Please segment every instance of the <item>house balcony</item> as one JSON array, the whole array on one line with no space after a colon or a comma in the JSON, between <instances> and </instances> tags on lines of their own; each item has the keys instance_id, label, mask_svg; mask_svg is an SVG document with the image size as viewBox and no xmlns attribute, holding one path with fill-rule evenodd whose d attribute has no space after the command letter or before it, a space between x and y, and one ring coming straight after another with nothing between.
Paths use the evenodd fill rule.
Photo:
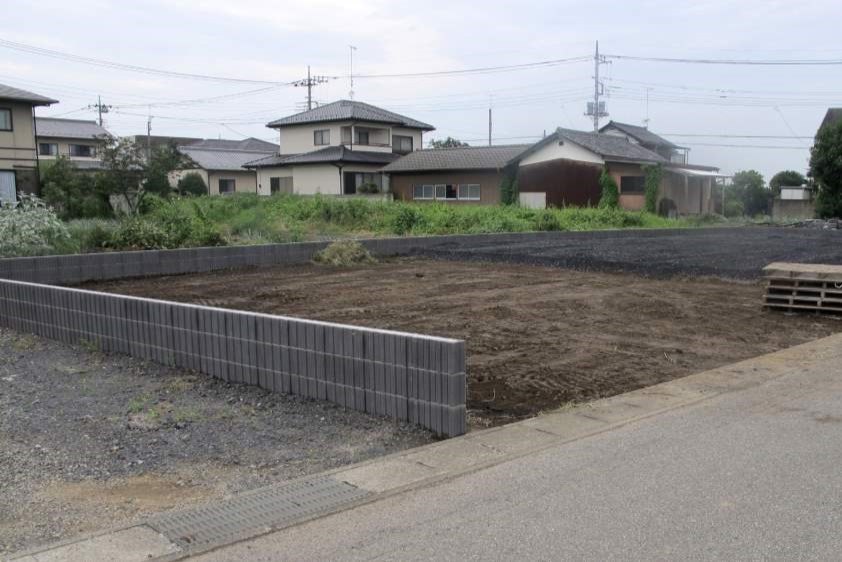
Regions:
<instances>
[{"instance_id":1,"label":"house balcony","mask_svg":"<svg viewBox=\"0 0 842 562\"><path fill-rule=\"evenodd\" d=\"M371 150L381 152L390 152L392 148L391 137L391 132L389 128L382 128L353 125L341 128L341 144L351 149L366 150Z\"/></svg>"}]
</instances>

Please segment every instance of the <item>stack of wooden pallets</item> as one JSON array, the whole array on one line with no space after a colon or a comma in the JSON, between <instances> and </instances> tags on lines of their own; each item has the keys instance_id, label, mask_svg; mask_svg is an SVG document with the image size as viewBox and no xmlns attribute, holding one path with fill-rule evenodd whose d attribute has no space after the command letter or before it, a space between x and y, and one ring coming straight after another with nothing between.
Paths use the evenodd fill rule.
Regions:
<instances>
[{"instance_id":1,"label":"stack of wooden pallets","mask_svg":"<svg viewBox=\"0 0 842 562\"><path fill-rule=\"evenodd\" d=\"M764 305L768 309L781 310L792 312L810 312L842 315L842 265L829 265L775 262L765 267L764 272L768 282Z\"/></svg>"}]
</instances>

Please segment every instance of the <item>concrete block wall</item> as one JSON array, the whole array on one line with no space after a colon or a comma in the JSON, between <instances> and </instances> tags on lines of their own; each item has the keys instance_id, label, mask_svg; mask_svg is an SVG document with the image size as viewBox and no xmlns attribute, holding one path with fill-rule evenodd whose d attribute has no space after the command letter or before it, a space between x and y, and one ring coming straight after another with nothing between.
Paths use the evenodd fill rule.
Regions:
<instances>
[{"instance_id":1,"label":"concrete block wall","mask_svg":"<svg viewBox=\"0 0 842 562\"><path fill-rule=\"evenodd\" d=\"M192 369L231 382L257 385L263 388L332 402L344 407L418 424L442 435L453 436L466 433L466 402L465 343L457 340L178 303L0 279L0 325L72 344L87 342L104 351L118 352L176 367Z\"/></svg>"}]
</instances>

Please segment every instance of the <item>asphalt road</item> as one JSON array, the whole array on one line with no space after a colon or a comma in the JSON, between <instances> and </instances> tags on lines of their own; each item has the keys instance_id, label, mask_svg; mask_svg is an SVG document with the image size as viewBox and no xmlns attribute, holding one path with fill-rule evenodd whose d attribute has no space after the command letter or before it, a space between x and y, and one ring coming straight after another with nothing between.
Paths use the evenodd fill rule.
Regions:
<instances>
[{"instance_id":1,"label":"asphalt road","mask_svg":"<svg viewBox=\"0 0 842 562\"><path fill-rule=\"evenodd\" d=\"M461 477L434 487L419 489L210 553L200 560L460 560L465 559L528 560L838 560L842 547L842 392L842 369L836 352L816 354L815 360L790 369L789 373L756 386L711 399Z\"/></svg>"},{"instance_id":2,"label":"asphalt road","mask_svg":"<svg viewBox=\"0 0 842 562\"><path fill-rule=\"evenodd\" d=\"M467 240L463 243L449 243L421 251L425 255L453 259L496 260L588 270L630 272L653 276L702 275L742 279L761 278L763 266L775 261L842 264L842 230L822 230L774 227L745 227L741 228L708 228L669 230L634 230L550 233L544 236L516 235L485 241Z\"/></svg>"}]
</instances>

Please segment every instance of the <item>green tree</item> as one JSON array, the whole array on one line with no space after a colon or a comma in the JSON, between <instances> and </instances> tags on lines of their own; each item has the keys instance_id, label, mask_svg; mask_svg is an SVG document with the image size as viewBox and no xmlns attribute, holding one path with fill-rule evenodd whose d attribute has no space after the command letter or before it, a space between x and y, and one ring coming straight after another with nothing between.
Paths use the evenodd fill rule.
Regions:
<instances>
[{"instance_id":1,"label":"green tree","mask_svg":"<svg viewBox=\"0 0 842 562\"><path fill-rule=\"evenodd\" d=\"M148 193L153 193L166 198L172 190L169 180L169 174L175 170L185 168L187 158L179 152L177 146L173 141L165 145L157 147L153 150L145 168L144 191Z\"/></svg>"},{"instance_id":2,"label":"green tree","mask_svg":"<svg viewBox=\"0 0 842 562\"><path fill-rule=\"evenodd\" d=\"M103 165L103 170L97 175L97 185L101 192L118 196L122 199L131 214L137 214L145 194L146 174L146 164L141 147L130 139L117 139L105 144L101 150Z\"/></svg>"},{"instance_id":3,"label":"green tree","mask_svg":"<svg viewBox=\"0 0 842 562\"><path fill-rule=\"evenodd\" d=\"M733 176L732 183L729 189L732 199L740 201L743 206L744 215L753 216L760 214L766 214L768 210L769 199L771 194L767 188L762 175L755 170L747 170L738 172Z\"/></svg>"},{"instance_id":4,"label":"green tree","mask_svg":"<svg viewBox=\"0 0 842 562\"><path fill-rule=\"evenodd\" d=\"M108 198L108 194L101 191L93 175L79 170L67 157L62 156L51 162L42 164L41 181L41 188L44 201L63 219L109 217L112 213Z\"/></svg>"},{"instance_id":5,"label":"green tree","mask_svg":"<svg viewBox=\"0 0 842 562\"><path fill-rule=\"evenodd\" d=\"M772 195L776 197L780 195L781 187L784 186L799 186L804 185L807 181L804 175L794 170L785 170L777 173L769 180L769 185Z\"/></svg>"},{"instance_id":6,"label":"green tree","mask_svg":"<svg viewBox=\"0 0 842 562\"><path fill-rule=\"evenodd\" d=\"M842 217L842 121L821 128L817 135L811 151L810 166L810 175L818 186L816 209L819 216L823 218Z\"/></svg>"},{"instance_id":7,"label":"green tree","mask_svg":"<svg viewBox=\"0 0 842 562\"><path fill-rule=\"evenodd\" d=\"M649 165L643 167L645 174L645 211L651 213L657 213L658 196L663 172L663 167L659 164Z\"/></svg>"},{"instance_id":8,"label":"green tree","mask_svg":"<svg viewBox=\"0 0 842 562\"><path fill-rule=\"evenodd\" d=\"M430 144L431 148L447 148L466 147L470 146L469 144L460 140L448 136L447 138L443 140L435 139L431 140Z\"/></svg>"},{"instance_id":9,"label":"green tree","mask_svg":"<svg viewBox=\"0 0 842 562\"><path fill-rule=\"evenodd\" d=\"M619 189L617 183L609 173L604 168L599 178L599 182L601 187L601 197L599 203L599 208L619 208Z\"/></svg>"},{"instance_id":10,"label":"green tree","mask_svg":"<svg viewBox=\"0 0 842 562\"><path fill-rule=\"evenodd\" d=\"M178 180L177 189L179 195L195 196L208 195L208 190L207 186L201 175L195 172L191 172L186 174Z\"/></svg>"}]
</instances>

